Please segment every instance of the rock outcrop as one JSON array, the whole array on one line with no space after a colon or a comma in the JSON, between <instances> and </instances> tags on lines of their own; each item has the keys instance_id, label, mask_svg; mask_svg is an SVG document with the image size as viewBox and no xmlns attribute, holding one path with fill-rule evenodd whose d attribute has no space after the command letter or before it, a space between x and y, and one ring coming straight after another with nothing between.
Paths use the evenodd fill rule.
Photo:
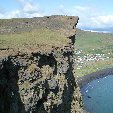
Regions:
<instances>
[{"instance_id":1,"label":"rock outcrop","mask_svg":"<svg viewBox=\"0 0 113 113\"><path fill-rule=\"evenodd\" d=\"M2 49L0 51L0 107L0 113L82 113L84 112L82 108L82 100L79 88L76 83L75 80L73 73L74 62L73 55L74 51L75 33L75 28L78 21L78 17L58 16L49 16L51 17L47 17L28 19L24 21L18 19L14 21L13 22L13 18L8 24L4 23L0 26L4 28L4 29L0 30L1 34L9 34L14 32L15 31L15 33L19 33L23 32L23 28L28 28L24 30L29 31L29 30L36 29L44 28L49 29L52 31L63 34L68 40L67 44L65 45L58 46L54 45L40 45L36 48L32 49L28 51L22 51L19 49L14 48ZM12 25L17 25L16 31L15 29L16 28Z\"/></svg>"}]
</instances>

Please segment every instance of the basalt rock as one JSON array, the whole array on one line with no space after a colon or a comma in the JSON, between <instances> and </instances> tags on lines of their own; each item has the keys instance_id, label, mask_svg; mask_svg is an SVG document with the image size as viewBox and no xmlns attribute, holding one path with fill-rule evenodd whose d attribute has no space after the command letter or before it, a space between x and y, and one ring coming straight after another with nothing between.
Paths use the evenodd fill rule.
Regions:
<instances>
[{"instance_id":1,"label":"basalt rock","mask_svg":"<svg viewBox=\"0 0 113 113\"><path fill-rule=\"evenodd\" d=\"M75 33L75 29L74 28L78 21L78 17L58 16L49 16L51 17L33 18L33 20L38 20L38 21L35 21L35 23L37 22L37 26L39 25L43 28L51 29L51 31L54 26L54 30L58 31L58 33L62 33L65 34L66 38L68 38L68 44L61 47L57 46L52 46L51 49L41 49L39 46L38 50L26 52L11 50L10 49L4 50L0 50L1 54L0 59L0 107L0 113L82 113L84 112L82 108L82 100L79 88L76 83L75 80L76 79L73 74L74 60L73 56L74 50ZM21 22L21 24L19 24L20 20L13 23L13 22L10 23L4 27L5 30L1 33L9 33L6 29L5 27L7 26L8 30L12 25L12 30L14 24L18 25L20 31L19 32L23 31L22 29L23 23L28 25L29 24L33 24L34 25L34 21L30 22L29 18L27 22ZM42 45L41 47L46 48L46 47ZM33 30L29 27L27 27L31 30ZM60 31L58 30L62 30L62 32ZM43 23L45 22L46 24ZM1 53L6 53L4 54Z\"/></svg>"}]
</instances>

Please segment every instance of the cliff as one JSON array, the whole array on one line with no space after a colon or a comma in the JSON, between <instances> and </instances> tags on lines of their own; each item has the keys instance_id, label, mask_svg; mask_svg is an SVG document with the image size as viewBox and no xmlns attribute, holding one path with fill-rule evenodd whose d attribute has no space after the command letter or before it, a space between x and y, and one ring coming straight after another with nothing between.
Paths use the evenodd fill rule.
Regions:
<instances>
[{"instance_id":1,"label":"cliff","mask_svg":"<svg viewBox=\"0 0 113 113\"><path fill-rule=\"evenodd\" d=\"M60 16L51 16L49 17L44 17L28 19L18 19L4 20L0 20L0 44L1 42L0 49L0 92L1 90L0 97L0 113L83 113L82 106L82 100L80 92L75 80L73 73L74 62L73 55L74 51L75 33L75 28L78 21L78 17Z\"/></svg>"}]
</instances>

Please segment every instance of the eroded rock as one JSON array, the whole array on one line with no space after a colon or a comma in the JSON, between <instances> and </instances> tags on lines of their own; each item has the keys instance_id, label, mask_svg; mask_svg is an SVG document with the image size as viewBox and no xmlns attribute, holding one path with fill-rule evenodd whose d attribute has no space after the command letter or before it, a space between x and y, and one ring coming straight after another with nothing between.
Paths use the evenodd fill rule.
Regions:
<instances>
[{"instance_id":1,"label":"eroded rock","mask_svg":"<svg viewBox=\"0 0 113 113\"><path fill-rule=\"evenodd\" d=\"M3 54L0 60L0 92L1 90L0 97L0 113L83 113L82 106L82 100L79 88L76 83L75 80L73 73L74 61L73 57L74 49L75 32L72 31L72 32L65 36L69 38L69 41L67 45L60 47L56 47L56 46L46 51L38 49L37 51L23 52L19 51L19 53L13 54L8 54L3 57ZM72 27L76 24L77 24L78 18L72 19L75 17L66 17L66 19L68 18L72 20L77 20L75 23L69 21L65 24L69 24L70 25L66 28L64 28L64 25L60 24L54 22L54 23L50 23L50 19L48 22L46 28L51 29L51 24L55 27L56 31L57 29L56 25L57 26L61 26L60 29L68 29L65 31L69 31L74 28ZM65 18L62 17L64 16L58 17L54 16L56 17L49 17L57 20L58 21L57 19L61 19L60 20L65 22ZM43 18L43 22L45 18L46 17ZM69 27L71 24L72 28L70 27ZM44 27L46 26L41 25Z\"/></svg>"}]
</instances>

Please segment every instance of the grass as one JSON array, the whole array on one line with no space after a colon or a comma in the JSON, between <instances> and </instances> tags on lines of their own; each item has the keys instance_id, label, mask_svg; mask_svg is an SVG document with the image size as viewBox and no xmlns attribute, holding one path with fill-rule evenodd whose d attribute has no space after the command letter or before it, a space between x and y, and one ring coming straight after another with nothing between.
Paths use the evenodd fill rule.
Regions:
<instances>
[{"instance_id":1,"label":"grass","mask_svg":"<svg viewBox=\"0 0 113 113\"><path fill-rule=\"evenodd\" d=\"M99 70L105 69L108 68L113 67L113 34L108 33L104 34L106 33L98 33L86 31L83 31L78 29L77 32L75 45L75 49L78 50L82 50L82 53L78 55L75 56L80 56L81 58L86 55L89 54L89 55L94 54L103 54L107 57L109 57L108 59L100 60L95 62L93 61L89 61L85 63L81 64L79 64L83 67L79 69L77 69L77 65L75 65L75 69L76 75L77 76L79 77L84 76L88 74L90 74ZM109 53L111 54L108 54Z\"/></svg>"},{"instance_id":2,"label":"grass","mask_svg":"<svg viewBox=\"0 0 113 113\"><path fill-rule=\"evenodd\" d=\"M108 68L113 67L113 62L112 64L113 60L113 59L110 59L102 61L92 62L88 63L84 65L83 66L81 69L76 69L75 74L79 77L87 75L100 70ZM76 68L76 67L75 66L75 68Z\"/></svg>"},{"instance_id":3,"label":"grass","mask_svg":"<svg viewBox=\"0 0 113 113\"><path fill-rule=\"evenodd\" d=\"M113 34L98 33L86 31L82 31L78 30L77 32L76 39L75 47L83 50L86 52L91 51L91 49L106 49L107 47L108 46L113 44Z\"/></svg>"},{"instance_id":4,"label":"grass","mask_svg":"<svg viewBox=\"0 0 113 113\"><path fill-rule=\"evenodd\" d=\"M4 35L0 35L0 48L14 48L18 46L18 47L25 46L25 47L30 46L32 47L33 45L42 44L55 45L53 46L58 45L66 44L68 41L69 40L62 35L64 34L60 34L56 32L46 29L39 29L35 30L37 29L34 30L29 32L25 32L18 34L12 34Z\"/></svg>"}]
</instances>

